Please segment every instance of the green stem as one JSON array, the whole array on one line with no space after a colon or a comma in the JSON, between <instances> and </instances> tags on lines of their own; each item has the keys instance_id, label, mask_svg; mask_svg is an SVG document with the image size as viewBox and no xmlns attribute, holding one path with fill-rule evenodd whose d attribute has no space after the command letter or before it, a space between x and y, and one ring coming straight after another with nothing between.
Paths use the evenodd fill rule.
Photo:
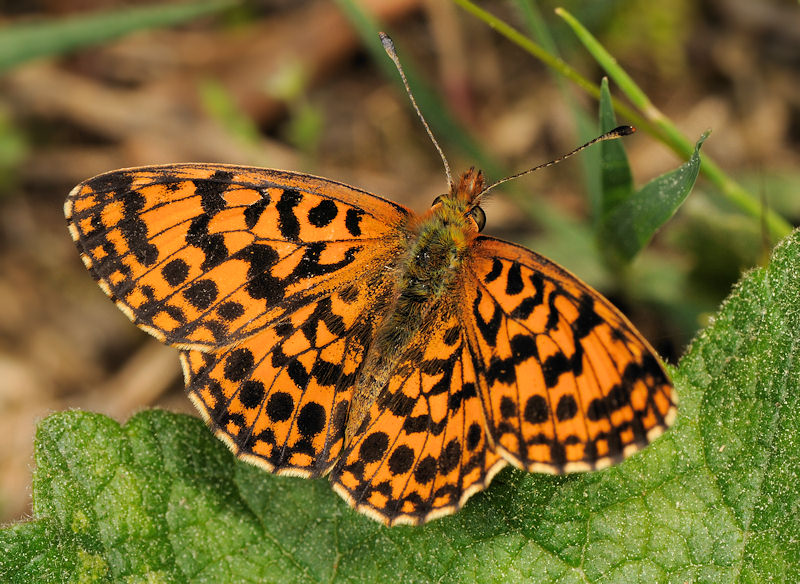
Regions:
<instances>
[{"instance_id":1,"label":"green stem","mask_svg":"<svg viewBox=\"0 0 800 584\"><path fill-rule=\"evenodd\" d=\"M658 138L685 160L693 153L694 146L663 113L658 110L645 94L590 33L566 11L560 8L555 11L568 23L579 38L642 115L616 100L612 100L616 112L642 130ZM469 0L452 0L457 4L527 52L577 85L595 99L599 99L599 88L581 75L562 60L550 54L540 46L506 23L479 7ZM729 201L745 213L757 219L763 219L771 234L777 238L782 238L790 232L792 227L785 219L770 209L766 209L755 198L711 160L709 156L703 155L700 170L720 191Z\"/></svg>"},{"instance_id":2,"label":"green stem","mask_svg":"<svg viewBox=\"0 0 800 584\"><path fill-rule=\"evenodd\" d=\"M694 150L694 144L682 134L672 121L659 110L635 82L590 32L564 8L557 8L555 13L565 20L588 50L631 102L658 130L656 134L674 151L684 158L689 158ZM765 209L761 203L721 169L707 154L701 158L701 171L722 193L730 202L746 213L758 219L763 218L771 234L779 238L786 236L792 229L791 225L782 217L770 209Z\"/></svg>"}]
</instances>

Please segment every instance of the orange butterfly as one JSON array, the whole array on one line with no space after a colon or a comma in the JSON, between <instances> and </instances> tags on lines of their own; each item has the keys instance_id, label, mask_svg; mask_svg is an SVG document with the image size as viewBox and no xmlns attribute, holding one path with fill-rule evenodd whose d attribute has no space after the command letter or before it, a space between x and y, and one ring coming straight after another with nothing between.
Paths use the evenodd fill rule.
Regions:
<instances>
[{"instance_id":1,"label":"orange butterfly","mask_svg":"<svg viewBox=\"0 0 800 584\"><path fill-rule=\"evenodd\" d=\"M335 490L358 510L385 524L419 523L454 512L509 462L525 470L556 473L602 468L644 447L672 423L676 413L673 389L657 356L628 320L602 296L559 266L524 248L479 234L485 219L478 202L485 189L481 173L469 170L422 217L395 203L335 181L292 172L215 164L177 164L112 171L81 183L70 194L64 207L70 230L84 262L103 290L136 325L179 351L189 396L212 429L239 457L274 473L310 477L328 476Z\"/></svg>"}]
</instances>

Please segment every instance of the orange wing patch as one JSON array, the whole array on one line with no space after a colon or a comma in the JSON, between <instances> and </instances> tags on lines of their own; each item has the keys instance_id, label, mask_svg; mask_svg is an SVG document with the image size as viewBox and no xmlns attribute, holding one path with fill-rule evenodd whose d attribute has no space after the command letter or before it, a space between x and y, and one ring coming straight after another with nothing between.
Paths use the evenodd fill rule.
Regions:
<instances>
[{"instance_id":1,"label":"orange wing patch","mask_svg":"<svg viewBox=\"0 0 800 584\"><path fill-rule=\"evenodd\" d=\"M389 525L404 523L417 524L453 512L462 506L471 495L483 489L506 463L490 446L478 391L476 372L457 313L448 302L433 311L427 326L421 330L397 365L387 385L371 408L368 418L331 473L333 488L357 509Z\"/></svg>"},{"instance_id":2,"label":"orange wing patch","mask_svg":"<svg viewBox=\"0 0 800 584\"><path fill-rule=\"evenodd\" d=\"M511 462L530 471L561 473L605 467L650 443L672 423L676 414L674 390L652 350L623 315L595 291L552 262L524 248L487 237L477 238L469 265L464 307L470 344L479 368L480 393L489 429L498 450Z\"/></svg>"},{"instance_id":3,"label":"orange wing patch","mask_svg":"<svg viewBox=\"0 0 800 584\"><path fill-rule=\"evenodd\" d=\"M306 302L346 284L365 272L376 255L393 255L403 250L403 228L410 213L403 207L339 183L293 173L224 165L186 164L123 170L104 174L83 183L73 190L64 206L70 231L80 250L84 262L102 288L133 322L165 343L184 348L213 348L239 341L276 322Z\"/></svg>"}]
</instances>

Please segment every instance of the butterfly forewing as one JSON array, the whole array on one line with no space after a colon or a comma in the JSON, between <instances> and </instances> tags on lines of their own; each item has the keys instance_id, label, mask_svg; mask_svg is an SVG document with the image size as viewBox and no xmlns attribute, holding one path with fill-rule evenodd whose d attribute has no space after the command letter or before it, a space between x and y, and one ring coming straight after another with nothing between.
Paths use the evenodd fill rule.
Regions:
<instances>
[{"instance_id":1,"label":"butterfly forewing","mask_svg":"<svg viewBox=\"0 0 800 584\"><path fill-rule=\"evenodd\" d=\"M288 172L213 164L183 164L129 169L104 174L84 182L73 190L64 206L70 229L85 263L104 290L135 323L164 342L182 347L219 347L244 339L312 299L348 284L365 272L376 255L391 256L404 249L403 227L410 213L403 207L339 183Z\"/></svg>"},{"instance_id":2,"label":"butterfly forewing","mask_svg":"<svg viewBox=\"0 0 800 584\"><path fill-rule=\"evenodd\" d=\"M646 445L671 424L675 414L675 400L671 384L651 348L626 319L601 295L555 264L526 249L488 237L477 238L467 270L464 308L471 348L480 376L480 394L493 440L510 462L527 469L550 473L601 468Z\"/></svg>"}]
</instances>

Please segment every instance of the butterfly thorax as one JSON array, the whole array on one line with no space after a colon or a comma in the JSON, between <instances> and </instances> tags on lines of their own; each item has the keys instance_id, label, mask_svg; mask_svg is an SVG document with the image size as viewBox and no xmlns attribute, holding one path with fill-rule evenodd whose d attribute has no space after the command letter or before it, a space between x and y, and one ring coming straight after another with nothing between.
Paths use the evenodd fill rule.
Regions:
<instances>
[{"instance_id":1,"label":"butterfly thorax","mask_svg":"<svg viewBox=\"0 0 800 584\"><path fill-rule=\"evenodd\" d=\"M425 326L428 315L439 307L440 301L456 292L461 267L479 230L475 221L469 213L470 204L483 185L482 175L471 170L463 175L457 186L453 185L449 194L438 197L430 210L424 215L415 219L409 227L410 238L407 252L396 267L396 284L393 302L380 325L354 389L346 433L346 439L356 434L371 405L379 396L395 369L398 361L411 347L412 339L420 339L419 331Z\"/></svg>"}]
</instances>

